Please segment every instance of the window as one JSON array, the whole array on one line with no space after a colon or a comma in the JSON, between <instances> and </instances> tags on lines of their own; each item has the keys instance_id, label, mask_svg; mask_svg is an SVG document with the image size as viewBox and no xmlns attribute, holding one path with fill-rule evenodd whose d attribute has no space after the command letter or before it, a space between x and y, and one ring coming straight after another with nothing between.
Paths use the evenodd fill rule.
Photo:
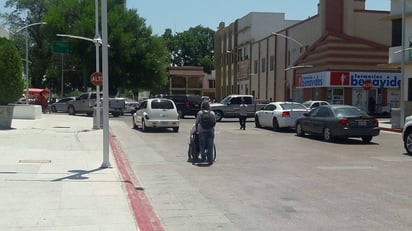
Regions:
<instances>
[{"instance_id":1,"label":"window","mask_svg":"<svg viewBox=\"0 0 412 231\"><path fill-rule=\"evenodd\" d=\"M153 100L151 103L151 108L154 109L173 109L174 107L172 101L166 100Z\"/></svg>"},{"instance_id":2,"label":"window","mask_svg":"<svg viewBox=\"0 0 412 231\"><path fill-rule=\"evenodd\" d=\"M249 97L242 97L244 101L245 104L252 104L252 99Z\"/></svg>"},{"instance_id":3,"label":"window","mask_svg":"<svg viewBox=\"0 0 412 231\"><path fill-rule=\"evenodd\" d=\"M254 60L254 74L257 74L258 72L258 61L256 60Z\"/></svg>"},{"instance_id":4,"label":"window","mask_svg":"<svg viewBox=\"0 0 412 231\"><path fill-rule=\"evenodd\" d=\"M402 44L402 19L397 19L392 21L392 47L401 46Z\"/></svg>"},{"instance_id":5,"label":"window","mask_svg":"<svg viewBox=\"0 0 412 231\"><path fill-rule=\"evenodd\" d=\"M270 71L273 71L274 70L275 62L274 56L270 56Z\"/></svg>"},{"instance_id":6,"label":"window","mask_svg":"<svg viewBox=\"0 0 412 231\"><path fill-rule=\"evenodd\" d=\"M266 70L266 58L262 58L261 61L261 66L262 70L260 71L265 72Z\"/></svg>"}]
</instances>

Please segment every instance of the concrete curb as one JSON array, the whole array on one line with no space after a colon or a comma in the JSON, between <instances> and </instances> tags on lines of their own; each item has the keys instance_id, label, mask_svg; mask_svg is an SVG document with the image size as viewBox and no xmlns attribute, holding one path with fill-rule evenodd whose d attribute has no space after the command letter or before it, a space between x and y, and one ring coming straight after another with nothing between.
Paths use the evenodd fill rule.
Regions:
<instances>
[{"instance_id":1,"label":"concrete curb","mask_svg":"<svg viewBox=\"0 0 412 231\"><path fill-rule=\"evenodd\" d=\"M144 188L139 186L140 184L135 176L131 167L124 152L121 147L119 141L110 133L110 144L114 158L115 158L118 169L125 183L125 186L128 194L130 206L131 206L137 225L138 223L139 230L144 231L163 231L164 229L157 215L156 215L150 202L144 191Z\"/></svg>"}]
</instances>

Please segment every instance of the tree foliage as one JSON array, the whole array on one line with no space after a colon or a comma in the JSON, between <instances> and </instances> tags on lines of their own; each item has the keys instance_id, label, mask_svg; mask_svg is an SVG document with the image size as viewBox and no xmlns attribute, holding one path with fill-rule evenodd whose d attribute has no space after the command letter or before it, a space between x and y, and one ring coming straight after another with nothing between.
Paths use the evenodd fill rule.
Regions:
<instances>
[{"instance_id":1,"label":"tree foliage","mask_svg":"<svg viewBox=\"0 0 412 231\"><path fill-rule=\"evenodd\" d=\"M173 35L171 29L166 29L162 37L166 40L170 55L171 59L171 64L174 66L203 66L205 71L209 73L214 69L214 32L212 29L203 27L199 25L186 31Z\"/></svg>"},{"instance_id":2,"label":"tree foliage","mask_svg":"<svg viewBox=\"0 0 412 231\"><path fill-rule=\"evenodd\" d=\"M24 87L24 81L22 77L22 63L19 52L18 52L14 43L9 40L4 38L0 38L0 105L6 105L10 103L16 102L22 95Z\"/></svg>"},{"instance_id":3,"label":"tree foliage","mask_svg":"<svg viewBox=\"0 0 412 231\"><path fill-rule=\"evenodd\" d=\"M92 86L89 81L89 75L96 70L96 48L93 43L81 40L57 37L56 34L65 34L91 38L95 38L95 8L94 1L86 0L75 1L71 0L8 0L4 6L14 9L11 13L2 14L10 30L14 31L18 28L24 26L24 22L31 23L45 21L47 25L28 27L30 38L30 60L36 65L31 65L30 71L32 85L38 87L48 87L59 92L62 71L64 75L65 92L76 90L85 90ZM108 0L108 41L110 45L109 52L109 85L111 94L116 93L119 89L137 91L141 89L149 89L162 88L167 82L168 51L163 39L152 35L151 28L146 26L145 19L139 17L136 10L130 10L125 7L125 0ZM71 50L70 54L52 54L52 42L61 40L69 42ZM24 36L20 33L12 37L19 41L19 50L22 51ZM99 8L99 22L101 20ZM74 65L75 71L71 70Z\"/></svg>"}]
</instances>

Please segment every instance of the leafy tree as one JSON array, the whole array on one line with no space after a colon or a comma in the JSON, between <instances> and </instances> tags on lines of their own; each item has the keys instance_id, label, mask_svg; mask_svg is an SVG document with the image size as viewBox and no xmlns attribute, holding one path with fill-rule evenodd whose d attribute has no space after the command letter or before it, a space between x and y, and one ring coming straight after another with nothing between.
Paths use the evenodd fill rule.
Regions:
<instances>
[{"instance_id":1,"label":"leafy tree","mask_svg":"<svg viewBox=\"0 0 412 231\"><path fill-rule=\"evenodd\" d=\"M32 22L46 21L47 25L41 27L29 27L30 35L32 42L30 49L30 60L36 61L38 65L30 67L33 85L38 86L44 85L60 89L61 70L76 66L76 71L70 71L64 72L65 86L65 93L69 90L85 90L91 86L89 79L90 74L95 71L95 44L80 40L56 37L56 33L80 36L93 39L95 35L95 16L94 1L52 0L8 0L4 6L16 9L10 13L0 15L8 22L9 28L17 28L23 26L26 19ZM136 10L129 10L125 8L126 0L108 0L108 19L109 63L110 93L116 93L119 89L136 91L142 89L160 88L166 85L167 79L166 69L168 62L168 55L165 42L152 34L151 28L146 26L144 18L139 17ZM51 49L52 45L55 40L64 40L70 43L71 50L70 54L52 54ZM64 66L60 65L64 59Z\"/></svg>"},{"instance_id":2,"label":"leafy tree","mask_svg":"<svg viewBox=\"0 0 412 231\"><path fill-rule=\"evenodd\" d=\"M214 32L212 29L203 27L199 25L184 32L177 34L173 36L170 29L166 29L162 37L166 40L172 65L175 66L203 66L205 71L209 73L214 69Z\"/></svg>"},{"instance_id":3,"label":"leafy tree","mask_svg":"<svg viewBox=\"0 0 412 231\"><path fill-rule=\"evenodd\" d=\"M16 48L14 43L9 40L4 38L0 38L0 105L6 105L9 103L16 102L22 95L24 87L24 82L22 76L22 62L19 54Z\"/></svg>"}]
</instances>

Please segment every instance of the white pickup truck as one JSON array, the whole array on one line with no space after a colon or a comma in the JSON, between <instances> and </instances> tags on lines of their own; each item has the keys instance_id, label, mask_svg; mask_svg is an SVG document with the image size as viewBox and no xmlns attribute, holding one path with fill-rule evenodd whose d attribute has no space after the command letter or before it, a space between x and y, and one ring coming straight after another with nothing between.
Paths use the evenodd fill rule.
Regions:
<instances>
[{"instance_id":1,"label":"white pickup truck","mask_svg":"<svg viewBox=\"0 0 412 231\"><path fill-rule=\"evenodd\" d=\"M239 113L240 105L243 99L245 104L247 104L248 116L250 118L254 117L256 111L257 111L264 107L268 102L256 102L252 95L229 95L222 99L220 103L213 103L210 105L211 109L215 112L216 116L216 121L220 121L224 118L235 118L239 117Z\"/></svg>"},{"instance_id":2,"label":"white pickup truck","mask_svg":"<svg viewBox=\"0 0 412 231\"><path fill-rule=\"evenodd\" d=\"M82 94L74 100L68 102L68 112L70 115L74 115L77 113L84 113L90 116L93 114L94 107L96 106L96 92L88 92ZM109 113L110 113L115 117L122 115L125 108L125 100L123 99L109 98ZM103 94L100 94L100 98L102 98Z\"/></svg>"}]
</instances>

